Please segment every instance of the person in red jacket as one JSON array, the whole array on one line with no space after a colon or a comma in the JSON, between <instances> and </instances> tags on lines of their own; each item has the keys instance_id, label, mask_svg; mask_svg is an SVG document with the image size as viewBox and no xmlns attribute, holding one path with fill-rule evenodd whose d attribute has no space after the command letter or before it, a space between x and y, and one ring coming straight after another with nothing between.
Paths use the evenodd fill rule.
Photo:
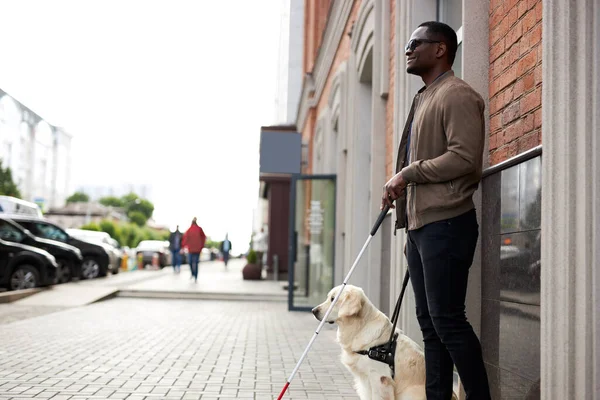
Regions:
<instances>
[{"instance_id":1,"label":"person in red jacket","mask_svg":"<svg viewBox=\"0 0 600 400\"><path fill-rule=\"evenodd\" d=\"M182 248L187 249L189 253L189 262L192 274L191 278L194 278L195 282L197 282L198 272L198 265L200 257L200 254L206 242L206 236L202 228L197 223L196 217L194 217L190 227L185 233L182 240Z\"/></svg>"}]
</instances>

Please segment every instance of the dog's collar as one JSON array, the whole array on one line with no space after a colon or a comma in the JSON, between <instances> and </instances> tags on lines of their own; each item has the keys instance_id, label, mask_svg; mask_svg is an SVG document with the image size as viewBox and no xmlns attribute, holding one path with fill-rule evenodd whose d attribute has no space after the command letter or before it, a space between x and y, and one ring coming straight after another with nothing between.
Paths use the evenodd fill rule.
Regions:
<instances>
[{"instance_id":1,"label":"dog's collar","mask_svg":"<svg viewBox=\"0 0 600 400\"><path fill-rule=\"evenodd\" d=\"M391 370L391 376L394 380L395 370L395 364L394 357L397 343L398 333L395 333L391 341L378 346L375 346L367 350L354 351L354 353L362 355L367 355L371 359L387 364Z\"/></svg>"}]
</instances>

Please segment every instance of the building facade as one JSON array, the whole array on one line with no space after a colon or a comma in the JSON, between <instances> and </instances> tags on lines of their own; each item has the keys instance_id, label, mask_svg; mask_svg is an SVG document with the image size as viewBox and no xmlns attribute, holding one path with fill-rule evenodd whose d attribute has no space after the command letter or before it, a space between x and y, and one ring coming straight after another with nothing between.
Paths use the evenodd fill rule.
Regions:
<instances>
[{"instance_id":1,"label":"building facade","mask_svg":"<svg viewBox=\"0 0 600 400\"><path fill-rule=\"evenodd\" d=\"M600 300L600 199L599 195L600 73L600 4L594 0L405 0L306 0L305 5L303 85L295 124L309 153L302 174L335 177L335 206L327 209L325 191L312 185L296 203L295 227L304 229L295 244L306 247L306 257L294 257L293 278L305 292L293 294L312 301L333 285L341 282L363 245L378 214L382 185L394 174L397 148L412 99L423 83L405 72L404 46L414 29L424 21L439 20L455 28L460 43L453 71L482 95L486 103L486 137L483 180L475 196L480 228L480 239L471 271L466 314L480 337L494 398L600 399L600 320L596 313ZM394 306L407 265L402 251L406 237L401 229L394 234L394 216L389 213L350 281L363 288L371 300L387 314ZM423 341L414 313L414 300L410 289L399 320L403 330L419 342ZM334 220L332 233L312 248L313 205L318 203L318 221ZM327 256L326 247L331 246L334 257Z\"/></svg>"},{"instance_id":2,"label":"building facade","mask_svg":"<svg viewBox=\"0 0 600 400\"><path fill-rule=\"evenodd\" d=\"M17 184L24 199L38 203L43 211L51 207L63 205L70 191L71 146L72 136L61 127L54 126L4 92L0 90L0 156L4 166L10 167L13 173L13 178Z\"/></svg>"}]
</instances>

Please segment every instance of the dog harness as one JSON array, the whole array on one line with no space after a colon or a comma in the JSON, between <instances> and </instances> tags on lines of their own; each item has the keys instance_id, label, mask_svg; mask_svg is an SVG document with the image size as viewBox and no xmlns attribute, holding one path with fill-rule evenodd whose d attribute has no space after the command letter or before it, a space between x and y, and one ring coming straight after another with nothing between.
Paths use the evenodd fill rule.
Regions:
<instances>
[{"instance_id":1,"label":"dog harness","mask_svg":"<svg viewBox=\"0 0 600 400\"><path fill-rule=\"evenodd\" d=\"M389 341L381 345L372 347L368 350L355 351L356 354L367 355L370 359L385 363L390 367L392 380L394 379L395 373L395 363L394 359L398 335L399 334L395 332L402 300L409 280L409 273L407 269L404 279L401 292L397 301L391 320L392 324L392 332Z\"/></svg>"},{"instance_id":2,"label":"dog harness","mask_svg":"<svg viewBox=\"0 0 600 400\"><path fill-rule=\"evenodd\" d=\"M368 350L355 351L355 353L363 355L367 355L370 359L385 363L390 367L391 371L391 376L394 380L395 372L395 362L394 357L397 343L398 333L395 333L391 341L378 346L373 347Z\"/></svg>"}]
</instances>

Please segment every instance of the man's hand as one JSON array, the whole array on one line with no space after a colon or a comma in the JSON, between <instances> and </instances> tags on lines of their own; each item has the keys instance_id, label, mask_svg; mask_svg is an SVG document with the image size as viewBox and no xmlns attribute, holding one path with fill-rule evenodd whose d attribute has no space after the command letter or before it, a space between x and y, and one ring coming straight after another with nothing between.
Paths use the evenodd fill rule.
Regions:
<instances>
[{"instance_id":1,"label":"man's hand","mask_svg":"<svg viewBox=\"0 0 600 400\"><path fill-rule=\"evenodd\" d=\"M392 202L399 198L400 195L407 185L407 183L402 176L401 172L399 172L391 178L384 186L383 191L381 209L382 209L387 205L391 208L395 208Z\"/></svg>"}]
</instances>

